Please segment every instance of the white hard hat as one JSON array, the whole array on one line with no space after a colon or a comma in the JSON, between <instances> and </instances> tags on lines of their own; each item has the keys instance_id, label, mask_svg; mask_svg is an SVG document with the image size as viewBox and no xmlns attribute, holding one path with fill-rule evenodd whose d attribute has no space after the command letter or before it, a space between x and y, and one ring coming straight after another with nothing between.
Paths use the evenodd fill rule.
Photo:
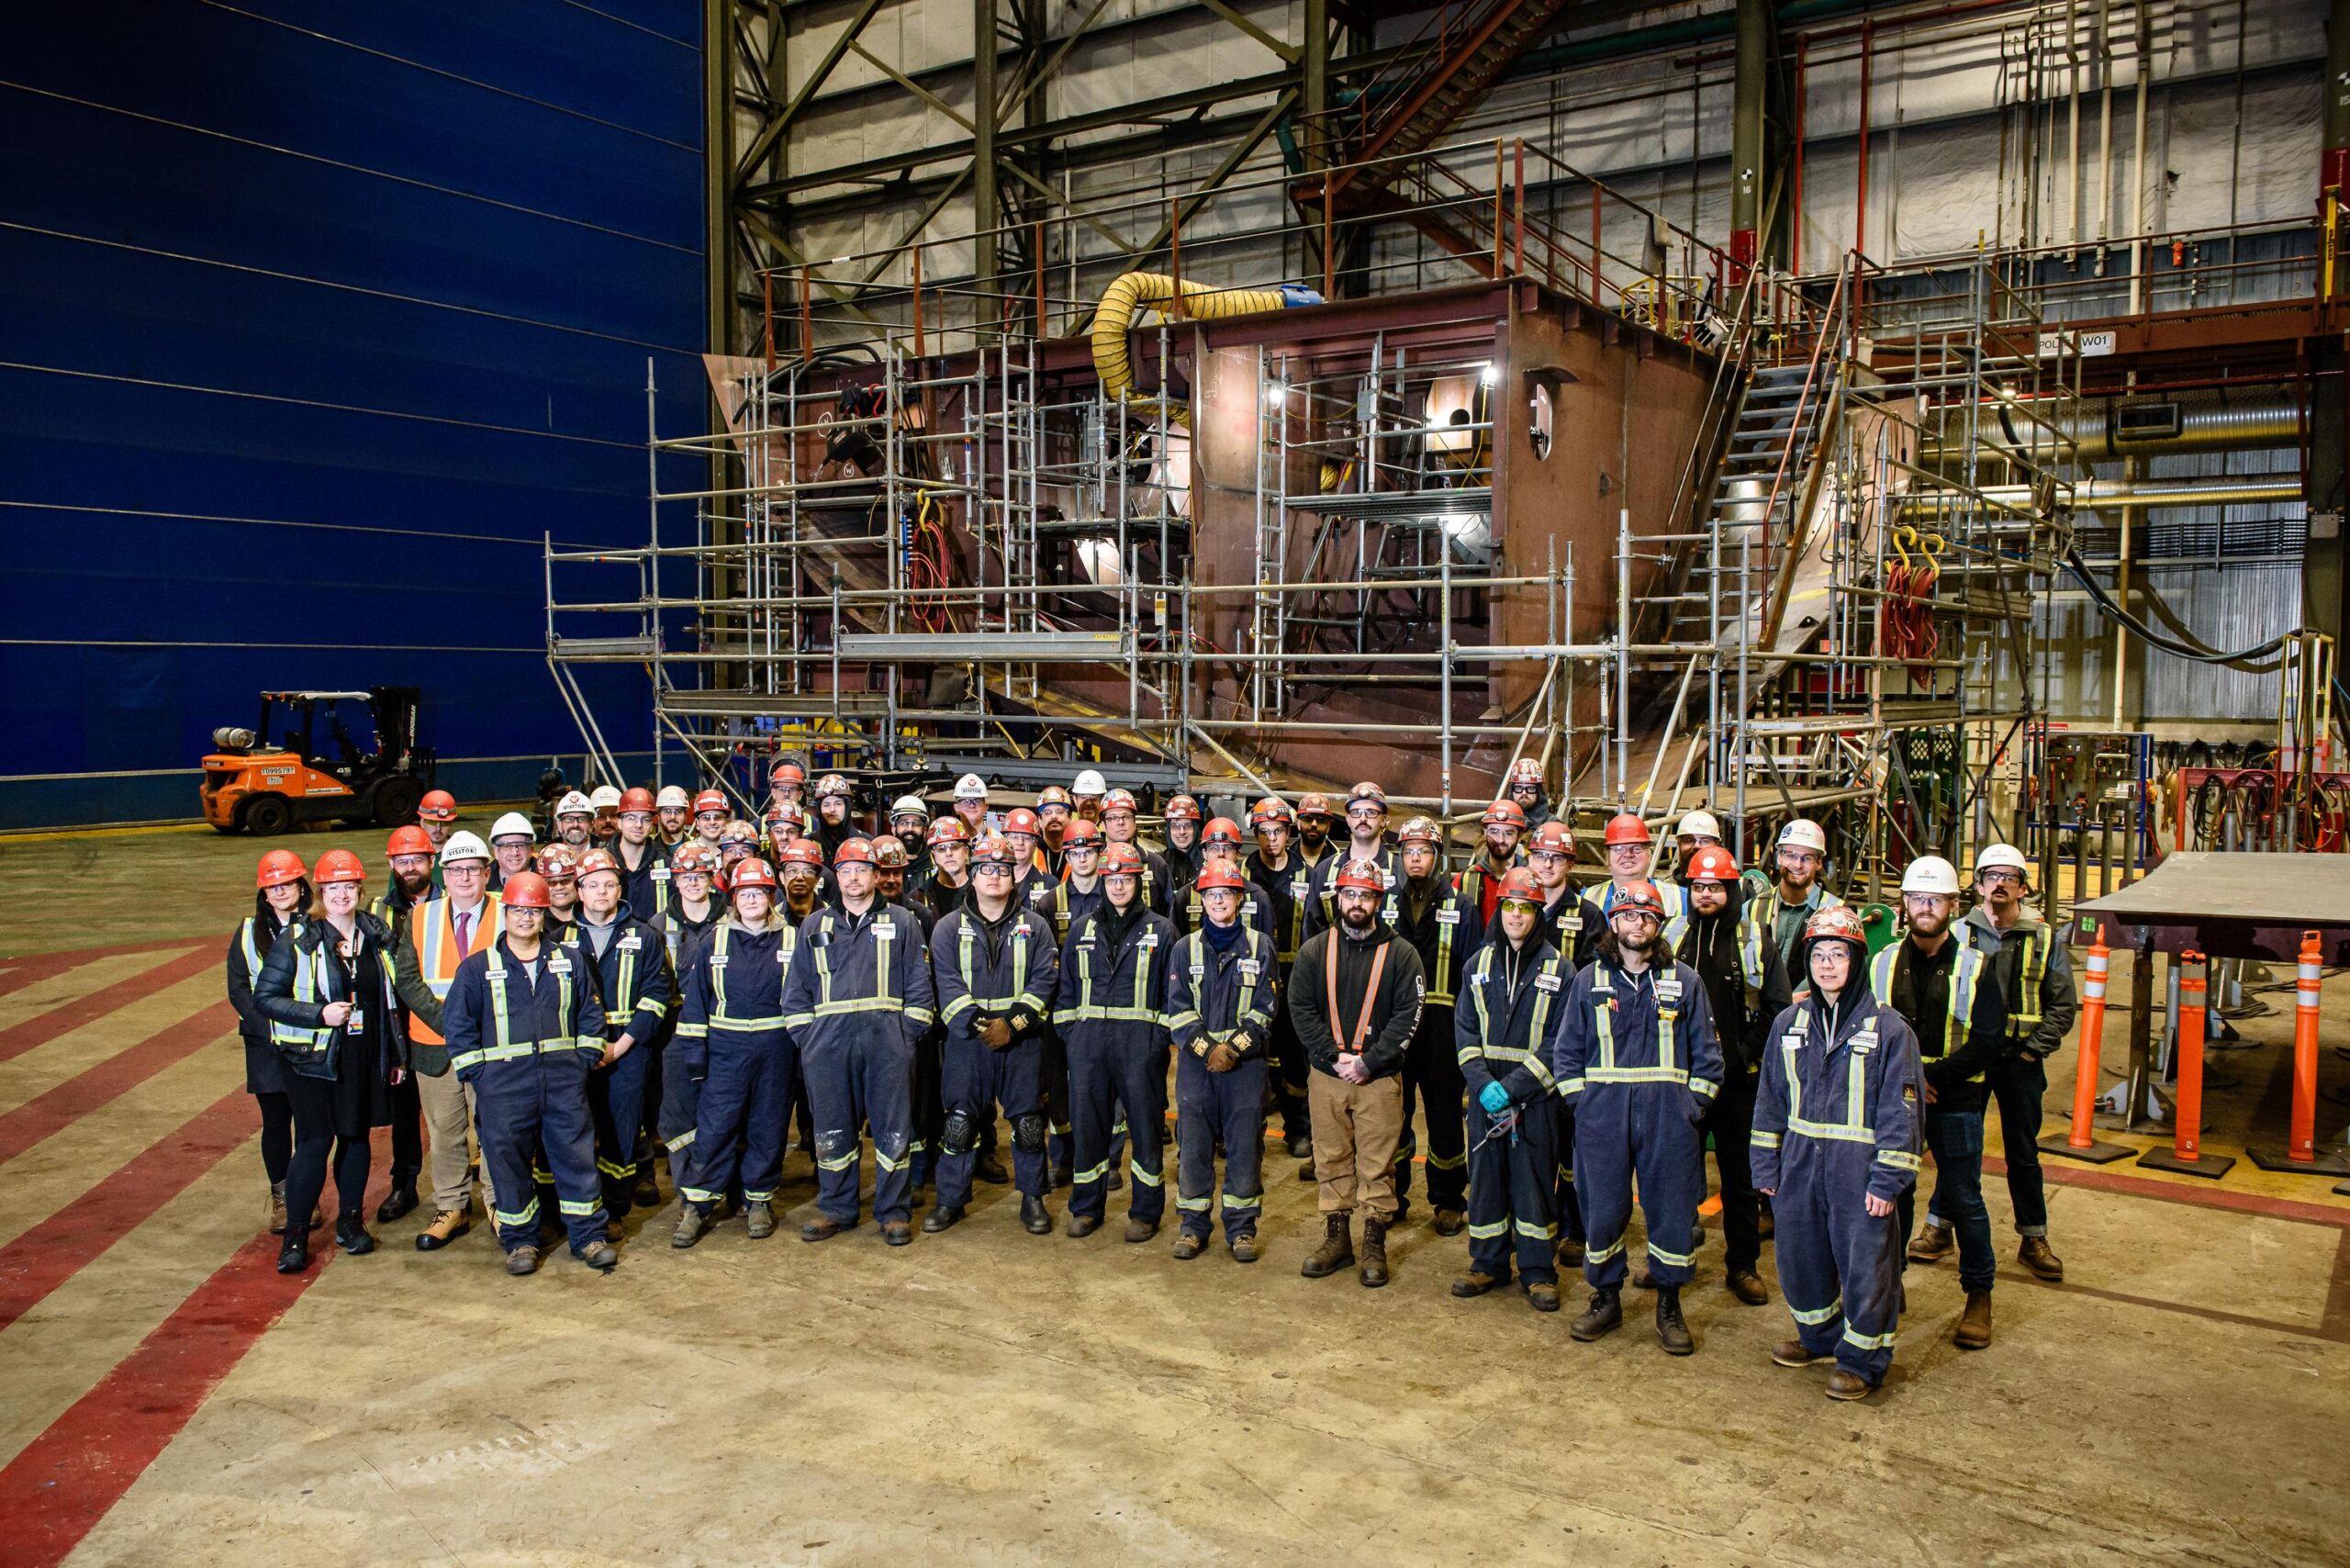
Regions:
<instances>
[{"instance_id":1,"label":"white hard hat","mask_svg":"<svg viewBox=\"0 0 2350 1568\"><path fill-rule=\"evenodd\" d=\"M618 808L621 802L621 792L617 787L608 784L596 788L588 798L591 808L599 810L609 808Z\"/></svg>"},{"instance_id":2,"label":"white hard hat","mask_svg":"<svg viewBox=\"0 0 2350 1568\"><path fill-rule=\"evenodd\" d=\"M487 862L491 857L490 853L480 838L469 831L459 831L451 834L440 851L439 861L443 867L456 860L476 859Z\"/></svg>"},{"instance_id":3,"label":"white hard hat","mask_svg":"<svg viewBox=\"0 0 2350 1568\"><path fill-rule=\"evenodd\" d=\"M891 805L891 815L917 815L927 819L929 813L927 804L920 795L909 794L898 798Z\"/></svg>"},{"instance_id":4,"label":"white hard hat","mask_svg":"<svg viewBox=\"0 0 2350 1568\"><path fill-rule=\"evenodd\" d=\"M1956 896L1960 890L1956 870L1950 861L1941 857L1929 855L1914 859L1904 872L1900 888L1901 893Z\"/></svg>"},{"instance_id":5,"label":"white hard hat","mask_svg":"<svg viewBox=\"0 0 2350 1568\"><path fill-rule=\"evenodd\" d=\"M2021 851L2013 846L2002 842L1985 846L1975 859L1975 870L1978 876L1986 869L2001 868L2011 868L2020 873L2029 873L2030 867Z\"/></svg>"},{"instance_id":6,"label":"white hard hat","mask_svg":"<svg viewBox=\"0 0 2350 1568\"><path fill-rule=\"evenodd\" d=\"M656 798L656 810L688 810L690 806L690 796L681 786L669 785L662 788Z\"/></svg>"},{"instance_id":7,"label":"white hard hat","mask_svg":"<svg viewBox=\"0 0 2350 1568\"><path fill-rule=\"evenodd\" d=\"M1099 770L1091 768L1080 771L1076 777L1071 787L1071 793L1076 796L1100 796L1106 792L1107 787L1105 778Z\"/></svg>"},{"instance_id":8,"label":"white hard hat","mask_svg":"<svg viewBox=\"0 0 2350 1568\"><path fill-rule=\"evenodd\" d=\"M535 840L535 830L530 819L520 812L508 812L496 820L489 835L493 842L509 836L520 836L527 840Z\"/></svg>"},{"instance_id":9,"label":"white hard hat","mask_svg":"<svg viewBox=\"0 0 2350 1568\"><path fill-rule=\"evenodd\" d=\"M569 814L591 814L595 809L588 796L574 789L564 795L555 805L555 815L560 816Z\"/></svg>"},{"instance_id":10,"label":"white hard hat","mask_svg":"<svg viewBox=\"0 0 2350 1568\"><path fill-rule=\"evenodd\" d=\"M1826 836L1821 827L1811 820L1799 818L1789 822L1783 827L1776 840L1776 847L1796 847L1825 856L1827 849Z\"/></svg>"},{"instance_id":11,"label":"white hard hat","mask_svg":"<svg viewBox=\"0 0 2350 1568\"><path fill-rule=\"evenodd\" d=\"M1720 840L1722 832L1719 823L1709 812L1695 810L1688 812L1681 819L1674 832L1678 837L1707 836Z\"/></svg>"},{"instance_id":12,"label":"white hard hat","mask_svg":"<svg viewBox=\"0 0 2350 1568\"><path fill-rule=\"evenodd\" d=\"M967 773L958 779L954 789L954 798L958 801L986 800L989 792L987 785L976 773Z\"/></svg>"}]
</instances>

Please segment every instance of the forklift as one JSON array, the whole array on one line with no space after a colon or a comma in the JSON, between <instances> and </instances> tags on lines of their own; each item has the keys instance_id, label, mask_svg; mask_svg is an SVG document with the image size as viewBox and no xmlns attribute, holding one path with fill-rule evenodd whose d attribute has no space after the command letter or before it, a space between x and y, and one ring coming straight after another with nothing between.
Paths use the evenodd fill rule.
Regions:
<instances>
[{"instance_id":1,"label":"forklift","mask_svg":"<svg viewBox=\"0 0 2350 1568\"><path fill-rule=\"evenodd\" d=\"M202 758L201 810L205 820L221 833L274 836L302 823L328 821L389 827L413 822L422 796L436 782L435 753L416 744L420 694L416 687L386 686L353 691L263 692L259 723L252 729L225 725L212 734L217 751Z\"/></svg>"}]
</instances>

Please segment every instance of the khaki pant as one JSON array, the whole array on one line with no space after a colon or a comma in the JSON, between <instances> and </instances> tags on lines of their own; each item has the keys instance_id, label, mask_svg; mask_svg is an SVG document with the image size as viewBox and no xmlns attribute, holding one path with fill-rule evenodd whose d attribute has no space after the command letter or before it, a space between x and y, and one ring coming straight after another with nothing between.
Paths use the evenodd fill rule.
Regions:
<instances>
[{"instance_id":1,"label":"khaki pant","mask_svg":"<svg viewBox=\"0 0 2350 1568\"><path fill-rule=\"evenodd\" d=\"M1393 1073L1359 1086L1317 1069L1309 1073L1308 1100L1321 1213L1350 1214L1360 1205L1371 1219L1392 1220L1398 1207L1393 1168L1402 1134L1403 1103L1401 1076Z\"/></svg>"},{"instance_id":2,"label":"khaki pant","mask_svg":"<svg viewBox=\"0 0 2350 1568\"><path fill-rule=\"evenodd\" d=\"M416 1081L429 1139L429 1172L435 1212L465 1212L471 1193L470 1168L476 1158L473 1137L474 1094L453 1070L437 1077L418 1074Z\"/></svg>"}]
</instances>

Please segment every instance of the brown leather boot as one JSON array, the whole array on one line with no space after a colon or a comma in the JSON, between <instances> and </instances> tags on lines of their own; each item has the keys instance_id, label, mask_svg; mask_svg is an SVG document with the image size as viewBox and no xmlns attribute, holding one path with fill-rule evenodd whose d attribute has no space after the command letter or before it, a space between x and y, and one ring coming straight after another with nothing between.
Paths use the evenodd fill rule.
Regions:
<instances>
[{"instance_id":1,"label":"brown leather boot","mask_svg":"<svg viewBox=\"0 0 2350 1568\"><path fill-rule=\"evenodd\" d=\"M1830 1372L1824 1390L1828 1397L1841 1401L1854 1401L1864 1399L1874 1391L1874 1385L1860 1376L1840 1366Z\"/></svg>"},{"instance_id":2,"label":"brown leather boot","mask_svg":"<svg viewBox=\"0 0 2350 1568\"><path fill-rule=\"evenodd\" d=\"M1770 1354L1774 1362L1781 1367L1798 1368L1806 1366L1818 1360L1826 1359L1824 1355L1813 1353L1805 1346L1800 1338L1792 1338L1776 1345Z\"/></svg>"},{"instance_id":3,"label":"brown leather boot","mask_svg":"<svg viewBox=\"0 0 2350 1568\"><path fill-rule=\"evenodd\" d=\"M1378 1288L1389 1283L1390 1274L1385 1247L1385 1238L1390 1221L1366 1216L1359 1274L1360 1282L1365 1288Z\"/></svg>"},{"instance_id":4,"label":"brown leather boot","mask_svg":"<svg viewBox=\"0 0 2350 1568\"><path fill-rule=\"evenodd\" d=\"M1325 1277L1356 1262L1351 1233L1351 1215L1342 1211L1326 1215L1326 1237L1324 1242L1302 1265L1301 1274L1308 1279Z\"/></svg>"},{"instance_id":5,"label":"brown leather boot","mask_svg":"<svg viewBox=\"0 0 2350 1568\"><path fill-rule=\"evenodd\" d=\"M1971 1350L1986 1349L1992 1341L1991 1292L1986 1291L1967 1291L1964 1309L1953 1336L1953 1341L1958 1348Z\"/></svg>"},{"instance_id":6,"label":"brown leather boot","mask_svg":"<svg viewBox=\"0 0 2350 1568\"><path fill-rule=\"evenodd\" d=\"M2062 1282L2065 1277L2064 1263L2053 1251L2044 1237L2020 1238L2017 1260L2039 1279L2050 1282Z\"/></svg>"},{"instance_id":7,"label":"brown leather boot","mask_svg":"<svg viewBox=\"0 0 2350 1568\"><path fill-rule=\"evenodd\" d=\"M285 1199L285 1182L271 1182L265 1206L265 1224L269 1234L282 1234L286 1230L287 1215Z\"/></svg>"},{"instance_id":8,"label":"brown leather boot","mask_svg":"<svg viewBox=\"0 0 2350 1568\"><path fill-rule=\"evenodd\" d=\"M1749 1305L1763 1305L1768 1300L1767 1289L1758 1275L1751 1271L1741 1271L1727 1276L1726 1283L1731 1294L1739 1301Z\"/></svg>"},{"instance_id":9,"label":"brown leather boot","mask_svg":"<svg viewBox=\"0 0 2350 1568\"><path fill-rule=\"evenodd\" d=\"M1932 1263L1949 1256L1954 1249L1954 1235L1951 1227L1928 1222L1919 1231L1908 1249L1908 1261L1919 1263Z\"/></svg>"},{"instance_id":10,"label":"brown leather boot","mask_svg":"<svg viewBox=\"0 0 2350 1568\"><path fill-rule=\"evenodd\" d=\"M1450 1294L1461 1298L1474 1298L1489 1293L1505 1282L1499 1278L1472 1268L1470 1271L1456 1279L1450 1288Z\"/></svg>"}]
</instances>

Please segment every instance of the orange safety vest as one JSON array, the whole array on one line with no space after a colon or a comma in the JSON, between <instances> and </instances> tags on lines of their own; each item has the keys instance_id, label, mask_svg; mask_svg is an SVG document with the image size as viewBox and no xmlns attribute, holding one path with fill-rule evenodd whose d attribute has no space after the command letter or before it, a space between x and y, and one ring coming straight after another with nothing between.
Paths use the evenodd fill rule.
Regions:
<instances>
[{"instance_id":1,"label":"orange safety vest","mask_svg":"<svg viewBox=\"0 0 2350 1568\"><path fill-rule=\"evenodd\" d=\"M483 909L464 951L458 951L453 911L445 894L412 907L405 931L417 960L419 972L437 999L446 1002L457 966L465 958L487 949L503 935L502 903L498 892L486 892ZM408 1032L412 1040L431 1045L446 1044L443 1036L411 1018Z\"/></svg>"}]
</instances>

